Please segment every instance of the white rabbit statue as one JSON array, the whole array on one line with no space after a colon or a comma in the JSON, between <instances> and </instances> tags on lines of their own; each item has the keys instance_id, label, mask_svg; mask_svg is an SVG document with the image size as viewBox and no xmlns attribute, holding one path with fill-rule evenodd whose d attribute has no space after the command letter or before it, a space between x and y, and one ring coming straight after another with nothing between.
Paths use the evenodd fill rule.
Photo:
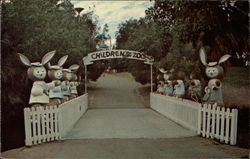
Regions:
<instances>
[{"instance_id":1,"label":"white rabbit statue","mask_svg":"<svg viewBox=\"0 0 250 159\"><path fill-rule=\"evenodd\" d=\"M38 62L31 63L30 61L27 57L22 54L18 53L20 59L23 64L29 67L27 71L28 78L35 82L33 82L33 85L31 91L29 102L29 104L33 107L44 106L49 104L49 100L48 91L49 89L54 87L55 85L55 83L53 82L49 83L45 83L44 79L45 79L47 73L45 68L44 65L48 63L53 57L55 55L56 51L51 51L44 55L41 62L42 63Z\"/></svg>"},{"instance_id":2,"label":"white rabbit statue","mask_svg":"<svg viewBox=\"0 0 250 159\"><path fill-rule=\"evenodd\" d=\"M165 75L163 75L164 81L164 93L165 95L169 95L169 96L173 95L173 86L172 79L173 75L171 74L175 71L172 69L170 71L163 69L165 68L160 68L159 71Z\"/></svg>"},{"instance_id":3,"label":"white rabbit statue","mask_svg":"<svg viewBox=\"0 0 250 159\"><path fill-rule=\"evenodd\" d=\"M222 83L220 79L222 79L224 75L224 71L222 66L219 65L227 60L232 56L227 54L221 57L218 62L211 62L207 63L207 60L205 51L202 47L200 50L200 59L203 65L206 66L205 72L206 76L210 79L205 89L206 90L206 94L204 95L203 100L204 102L213 103L218 103L216 104L221 105L225 104L223 102L222 90L221 92Z\"/></svg>"},{"instance_id":4,"label":"white rabbit statue","mask_svg":"<svg viewBox=\"0 0 250 159\"><path fill-rule=\"evenodd\" d=\"M173 83L174 89L173 93L175 97L179 98L183 98L185 95L185 84L184 86L185 73L183 72L178 72L177 75L176 79Z\"/></svg>"},{"instance_id":5,"label":"white rabbit statue","mask_svg":"<svg viewBox=\"0 0 250 159\"><path fill-rule=\"evenodd\" d=\"M76 64L73 64L73 65L69 67L69 71L70 69L72 73L72 77L70 82L70 86L71 94L70 99L72 99L78 96L77 87L79 85L77 81L77 76L76 72L79 68L80 66Z\"/></svg>"},{"instance_id":6,"label":"white rabbit statue","mask_svg":"<svg viewBox=\"0 0 250 159\"><path fill-rule=\"evenodd\" d=\"M49 75L50 80L54 81L56 85L55 87L49 90L50 105L57 105L61 104L64 97L61 88L61 79L63 75L62 71L62 67L63 65L66 61L68 57L68 55L64 55L66 56L61 57L56 65L51 66L49 62L48 65L48 69L49 67L48 73L48 77Z\"/></svg>"}]
</instances>

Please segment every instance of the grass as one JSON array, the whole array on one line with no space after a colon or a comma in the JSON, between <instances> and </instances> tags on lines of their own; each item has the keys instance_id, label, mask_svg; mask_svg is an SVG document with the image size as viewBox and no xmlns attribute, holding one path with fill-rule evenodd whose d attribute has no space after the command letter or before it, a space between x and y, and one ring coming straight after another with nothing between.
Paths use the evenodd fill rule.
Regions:
<instances>
[{"instance_id":1,"label":"grass","mask_svg":"<svg viewBox=\"0 0 250 159\"><path fill-rule=\"evenodd\" d=\"M98 85L97 82L93 81L90 81L87 83L89 89L90 88L97 88Z\"/></svg>"},{"instance_id":2,"label":"grass","mask_svg":"<svg viewBox=\"0 0 250 159\"><path fill-rule=\"evenodd\" d=\"M131 73L125 72L121 72L119 73L115 73L112 75L118 76L124 78L126 78L132 81L135 81L133 75Z\"/></svg>"},{"instance_id":3,"label":"grass","mask_svg":"<svg viewBox=\"0 0 250 159\"><path fill-rule=\"evenodd\" d=\"M249 81L249 68L247 67L229 67L223 80L222 81L225 86L239 87L249 87L250 82Z\"/></svg>"},{"instance_id":4,"label":"grass","mask_svg":"<svg viewBox=\"0 0 250 159\"><path fill-rule=\"evenodd\" d=\"M230 107L235 107L239 108L250 107L249 98L250 93L249 86L249 72L248 68L242 67L229 67L225 77L222 81L222 87L224 99L225 106Z\"/></svg>"}]
</instances>

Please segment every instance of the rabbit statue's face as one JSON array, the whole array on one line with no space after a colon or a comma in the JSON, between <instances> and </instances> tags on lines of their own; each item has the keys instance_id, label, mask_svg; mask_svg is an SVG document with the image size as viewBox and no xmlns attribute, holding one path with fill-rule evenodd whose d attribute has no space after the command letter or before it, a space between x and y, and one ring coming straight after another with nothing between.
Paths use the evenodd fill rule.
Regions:
<instances>
[{"instance_id":1,"label":"rabbit statue's face","mask_svg":"<svg viewBox=\"0 0 250 159\"><path fill-rule=\"evenodd\" d=\"M46 71L45 67L41 66L32 66L28 69L27 73L28 71L28 76L31 80L35 81L44 80L46 76Z\"/></svg>"},{"instance_id":2,"label":"rabbit statue's face","mask_svg":"<svg viewBox=\"0 0 250 159\"><path fill-rule=\"evenodd\" d=\"M218 76L219 75L219 71L217 67L207 67L205 71L207 76L210 78L214 78Z\"/></svg>"},{"instance_id":3,"label":"rabbit statue's face","mask_svg":"<svg viewBox=\"0 0 250 159\"><path fill-rule=\"evenodd\" d=\"M52 69L54 70L49 70L48 73L48 75L51 80L60 80L62 78L63 74L61 69Z\"/></svg>"},{"instance_id":4,"label":"rabbit statue's face","mask_svg":"<svg viewBox=\"0 0 250 159\"><path fill-rule=\"evenodd\" d=\"M54 73L56 79L61 79L63 74L62 75L62 70L56 70Z\"/></svg>"},{"instance_id":5,"label":"rabbit statue's face","mask_svg":"<svg viewBox=\"0 0 250 159\"><path fill-rule=\"evenodd\" d=\"M207 77L212 79L213 78L221 78L222 77L224 72L222 67L218 65L217 66L211 67L206 67L205 74L206 72Z\"/></svg>"},{"instance_id":6,"label":"rabbit statue's face","mask_svg":"<svg viewBox=\"0 0 250 159\"><path fill-rule=\"evenodd\" d=\"M65 80L70 81L72 78L72 73L69 71L65 71L64 69L63 74L63 75L62 79Z\"/></svg>"}]
</instances>

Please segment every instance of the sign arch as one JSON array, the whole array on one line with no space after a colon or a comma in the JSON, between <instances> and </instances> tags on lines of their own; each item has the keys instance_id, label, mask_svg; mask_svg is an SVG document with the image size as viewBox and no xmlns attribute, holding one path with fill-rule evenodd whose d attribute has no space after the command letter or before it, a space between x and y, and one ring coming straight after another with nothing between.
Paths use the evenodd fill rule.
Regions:
<instances>
[{"instance_id":1,"label":"sign arch","mask_svg":"<svg viewBox=\"0 0 250 159\"><path fill-rule=\"evenodd\" d=\"M152 82L153 84L152 77L152 67L154 60L152 56L149 56L141 52L130 50L105 50L101 51L98 51L89 53L88 55L83 58L83 62L85 67L85 93L87 93L87 65L90 65L94 63L94 61L109 59L116 59L118 58L123 59L121 58L128 59L132 59L142 61L146 64L149 64L150 66L150 70L151 88L151 92L153 91L152 88Z\"/></svg>"}]
</instances>

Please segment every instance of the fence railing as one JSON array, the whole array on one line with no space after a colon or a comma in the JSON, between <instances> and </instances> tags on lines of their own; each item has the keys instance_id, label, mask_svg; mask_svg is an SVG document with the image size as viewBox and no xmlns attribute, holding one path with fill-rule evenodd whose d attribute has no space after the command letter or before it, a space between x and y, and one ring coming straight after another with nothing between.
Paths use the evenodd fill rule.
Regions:
<instances>
[{"instance_id":1,"label":"fence railing","mask_svg":"<svg viewBox=\"0 0 250 159\"><path fill-rule=\"evenodd\" d=\"M74 125L88 108L88 98L87 94L86 94L69 101L64 103L59 106L60 118L60 126L59 124L60 131L60 135L62 139L71 129L72 129Z\"/></svg>"},{"instance_id":2,"label":"fence railing","mask_svg":"<svg viewBox=\"0 0 250 159\"><path fill-rule=\"evenodd\" d=\"M213 106L209 104L204 104L193 102L188 100L175 98L154 93L150 93L150 102L151 108L155 110L177 123L191 130L196 131L200 135L207 138L218 139L222 142L226 143L226 144L230 143L231 145L235 145L237 141L237 127L238 109L228 109L230 108L225 109L224 107L220 108L215 103Z\"/></svg>"},{"instance_id":3,"label":"fence railing","mask_svg":"<svg viewBox=\"0 0 250 159\"><path fill-rule=\"evenodd\" d=\"M213 105L209 104L204 104L203 106L199 108L199 113L198 124L199 122L198 132L199 136L200 134L204 137L209 138L215 139L213 138L220 140L220 142L225 142L226 144L230 143L231 145L235 145L237 141L237 126L238 110L236 109L231 109L231 111L228 107L226 110L223 106L222 108L216 106L216 104Z\"/></svg>"},{"instance_id":4,"label":"fence railing","mask_svg":"<svg viewBox=\"0 0 250 159\"><path fill-rule=\"evenodd\" d=\"M87 109L88 107L88 94L83 95L57 106L33 107L24 109L25 134L25 142L26 146L29 146L41 143L46 142L62 139L66 134L74 125Z\"/></svg>"},{"instance_id":5,"label":"fence railing","mask_svg":"<svg viewBox=\"0 0 250 159\"><path fill-rule=\"evenodd\" d=\"M158 94L154 93L150 93L150 102L151 108L155 110L164 115L175 122L191 130L196 131L198 130L198 116L199 108L201 104L187 100L183 99L180 99L163 95Z\"/></svg>"}]
</instances>

